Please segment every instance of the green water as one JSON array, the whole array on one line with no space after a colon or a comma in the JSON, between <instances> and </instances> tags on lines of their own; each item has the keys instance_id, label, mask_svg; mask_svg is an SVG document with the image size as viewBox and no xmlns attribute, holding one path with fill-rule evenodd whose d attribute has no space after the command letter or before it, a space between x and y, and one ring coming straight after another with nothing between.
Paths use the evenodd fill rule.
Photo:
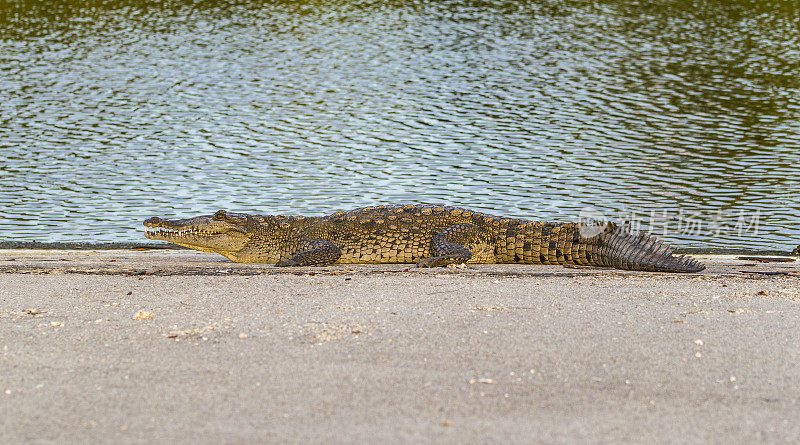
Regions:
<instances>
[{"instance_id":1,"label":"green water","mask_svg":"<svg viewBox=\"0 0 800 445\"><path fill-rule=\"evenodd\" d=\"M581 1L485 2L240 2L11 1L0 8L0 240L144 242L140 222L150 216L181 217L223 209L262 213L320 214L361 205L394 202L442 202L505 215L571 221L589 213L632 220L684 247L789 250L800 243L800 7L793 2Z\"/></svg>"}]
</instances>

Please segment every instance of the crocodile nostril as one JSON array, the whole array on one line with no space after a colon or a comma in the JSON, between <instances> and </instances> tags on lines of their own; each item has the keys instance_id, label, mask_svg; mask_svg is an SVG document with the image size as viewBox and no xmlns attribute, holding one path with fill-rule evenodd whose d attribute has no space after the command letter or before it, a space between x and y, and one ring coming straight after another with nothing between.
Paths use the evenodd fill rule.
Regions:
<instances>
[{"instance_id":1,"label":"crocodile nostril","mask_svg":"<svg viewBox=\"0 0 800 445\"><path fill-rule=\"evenodd\" d=\"M213 217L214 220L225 220L227 215L225 210L220 210L216 212Z\"/></svg>"}]
</instances>

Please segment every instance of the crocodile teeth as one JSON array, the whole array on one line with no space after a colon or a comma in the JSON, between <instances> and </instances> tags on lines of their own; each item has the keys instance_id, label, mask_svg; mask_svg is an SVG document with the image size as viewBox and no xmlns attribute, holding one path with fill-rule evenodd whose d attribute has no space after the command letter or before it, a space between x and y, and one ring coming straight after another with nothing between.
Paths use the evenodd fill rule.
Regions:
<instances>
[{"instance_id":1,"label":"crocodile teeth","mask_svg":"<svg viewBox=\"0 0 800 445\"><path fill-rule=\"evenodd\" d=\"M197 229L179 229L159 228L155 228L150 227L146 228L146 233L153 234L162 236L181 237L189 235L211 236L218 235L220 232L215 232Z\"/></svg>"}]
</instances>

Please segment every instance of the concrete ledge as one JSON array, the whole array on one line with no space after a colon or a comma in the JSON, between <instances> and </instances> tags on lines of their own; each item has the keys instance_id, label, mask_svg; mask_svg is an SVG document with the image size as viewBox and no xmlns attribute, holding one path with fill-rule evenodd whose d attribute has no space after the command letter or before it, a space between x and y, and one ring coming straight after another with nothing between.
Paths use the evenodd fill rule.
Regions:
<instances>
[{"instance_id":1,"label":"concrete ledge","mask_svg":"<svg viewBox=\"0 0 800 445\"><path fill-rule=\"evenodd\" d=\"M760 263L729 256L701 256L709 268L702 273L683 275L540 266L482 265L459 269L420 270L404 265L353 266L289 269L231 263L218 256L190 251L62 251L0 250L0 441L213 443L226 442L489 442L796 442L800 437L800 329L800 268L797 263Z\"/></svg>"}]
</instances>

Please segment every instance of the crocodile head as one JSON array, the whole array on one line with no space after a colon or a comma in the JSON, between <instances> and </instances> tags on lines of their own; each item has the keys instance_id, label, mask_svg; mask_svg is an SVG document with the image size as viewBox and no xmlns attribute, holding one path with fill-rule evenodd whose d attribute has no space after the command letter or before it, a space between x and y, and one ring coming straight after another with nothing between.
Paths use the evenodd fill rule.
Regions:
<instances>
[{"instance_id":1,"label":"crocodile head","mask_svg":"<svg viewBox=\"0 0 800 445\"><path fill-rule=\"evenodd\" d=\"M186 219L166 220L156 217L147 219L144 223L147 238L166 241L200 251L218 253L234 261L241 261L239 257L241 252L249 242L254 229L255 223L249 215L232 213L221 210L210 216L200 216Z\"/></svg>"}]
</instances>

